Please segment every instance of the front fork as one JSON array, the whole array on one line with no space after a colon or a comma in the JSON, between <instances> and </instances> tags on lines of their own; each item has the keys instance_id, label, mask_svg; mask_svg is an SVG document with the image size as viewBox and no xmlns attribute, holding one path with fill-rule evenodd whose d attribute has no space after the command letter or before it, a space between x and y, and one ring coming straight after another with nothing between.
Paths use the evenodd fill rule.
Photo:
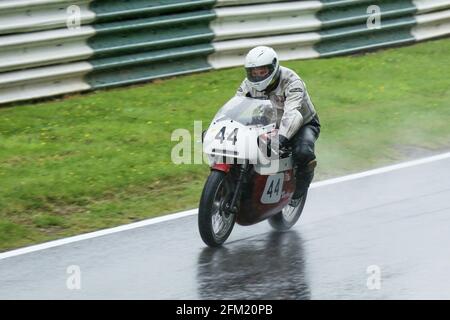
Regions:
<instances>
[{"instance_id":1,"label":"front fork","mask_svg":"<svg viewBox=\"0 0 450 320\"><path fill-rule=\"evenodd\" d=\"M242 186L244 179L244 177L246 173L249 166L249 162L247 159L244 164L241 165L238 179L236 185L234 193L232 198L231 203L226 203L224 208L227 213L231 214L235 214L239 211L236 205L237 204L240 197ZM213 167L214 169L223 171L228 173L230 169L229 165L225 165L226 167L218 165L217 165Z\"/></svg>"}]
</instances>

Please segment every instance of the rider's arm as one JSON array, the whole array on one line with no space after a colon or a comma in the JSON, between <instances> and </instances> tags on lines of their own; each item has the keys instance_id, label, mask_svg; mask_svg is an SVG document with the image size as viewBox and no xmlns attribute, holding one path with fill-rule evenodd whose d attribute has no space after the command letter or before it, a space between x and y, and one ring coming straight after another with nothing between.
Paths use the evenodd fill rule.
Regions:
<instances>
[{"instance_id":1,"label":"rider's arm","mask_svg":"<svg viewBox=\"0 0 450 320\"><path fill-rule=\"evenodd\" d=\"M235 96L237 96L244 97L249 95L248 90L245 81L246 81L244 78L244 80L239 87L236 92Z\"/></svg>"},{"instance_id":2,"label":"rider's arm","mask_svg":"<svg viewBox=\"0 0 450 320\"><path fill-rule=\"evenodd\" d=\"M305 85L300 79L290 84L286 89L285 93L286 101L285 99L284 112L281 121L279 130L279 134L289 139L292 138L302 125L303 123L303 117L300 111L304 97L305 89Z\"/></svg>"}]
</instances>

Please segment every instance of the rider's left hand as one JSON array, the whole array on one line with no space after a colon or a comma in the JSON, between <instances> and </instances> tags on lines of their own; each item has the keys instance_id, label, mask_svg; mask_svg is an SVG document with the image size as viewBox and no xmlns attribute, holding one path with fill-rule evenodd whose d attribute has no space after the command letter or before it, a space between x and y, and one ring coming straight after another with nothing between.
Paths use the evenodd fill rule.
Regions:
<instances>
[{"instance_id":1,"label":"rider's left hand","mask_svg":"<svg viewBox=\"0 0 450 320\"><path fill-rule=\"evenodd\" d=\"M278 135L279 143L279 144L280 149L283 149L287 147L289 141L286 137L282 135Z\"/></svg>"},{"instance_id":2,"label":"rider's left hand","mask_svg":"<svg viewBox=\"0 0 450 320\"><path fill-rule=\"evenodd\" d=\"M277 152L287 147L288 141L288 140L285 136L277 134L275 134L270 138L271 142L271 149L272 149Z\"/></svg>"}]
</instances>

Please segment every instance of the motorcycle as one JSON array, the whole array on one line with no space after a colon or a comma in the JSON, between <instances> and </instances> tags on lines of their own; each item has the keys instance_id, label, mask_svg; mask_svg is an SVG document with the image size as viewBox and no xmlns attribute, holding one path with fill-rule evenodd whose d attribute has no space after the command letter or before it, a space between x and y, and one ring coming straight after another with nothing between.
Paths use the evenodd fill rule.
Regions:
<instances>
[{"instance_id":1,"label":"motorcycle","mask_svg":"<svg viewBox=\"0 0 450 320\"><path fill-rule=\"evenodd\" d=\"M290 201L295 190L295 171L292 158L292 149L278 149L274 138L277 134L277 110L269 100L265 100L245 97L233 97L220 109L203 135L203 151L207 156L210 167L210 173L204 186L199 204L198 223L199 231L202 239L208 246L215 247L221 246L227 239L231 233L235 223L243 226L247 226L267 220L274 229L281 231L289 230L298 220L304 208L307 194L295 201Z\"/></svg>"}]
</instances>

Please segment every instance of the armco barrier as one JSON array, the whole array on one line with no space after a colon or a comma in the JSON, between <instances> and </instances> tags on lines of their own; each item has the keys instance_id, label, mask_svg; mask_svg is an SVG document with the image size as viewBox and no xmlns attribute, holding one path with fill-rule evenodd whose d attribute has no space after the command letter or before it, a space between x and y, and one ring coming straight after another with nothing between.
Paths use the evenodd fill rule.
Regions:
<instances>
[{"instance_id":1,"label":"armco barrier","mask_svg":"<svg viewBox=\"0 0 450 320\"><path fill-rule=\"evenodd\" d=\"M42 23L35 24L37 32L23 32L23 28L16 29L14 34L5 34L0 37L0 103L50 96L79 91L131 83L193 72L208 70L212 68L207 62L207 55L213 52L212 42L214 34L208 25L216 16L212 10L215 0L199 0L189 1L175 0L153 1L147 0L119 1L102 0L104 1L84 1L90 5L85 9L93 18L94 23L75 29L59 28L67 14L62 9L55 29L42 30ZM41 6L35 5L30 12L41 12L45 9L63 6L65 1L42 1ZM14 16L20 15L27 7L22 6L13 10L4 6L5 12L0 11L0 16L10 13ZM37 19L21 22L31 26ZM82 13L82 18L87 14Z\"/></svg>"},{"instance_id":2,"label":"armco barrier","mask_svg":"<svg viewBox=\"0 0 450 320\"><path fill-rule=\"evenodd\" d=\"M90 0L41 0L8 0L4 1L0 1L0 35L5 34L13 34L60 28L64 27L67 24L68 10L69 6L76 5L80 10L80 23L85 24L93 22L95 18L95 14L89 8Z\"/></svg>"},{"instance_id":3,"label":"armco barrier","mask_svg":"<svg viewBox=\"0 0 450 320\"><path fill-rule=\"evenodd\" d=\"M242 65L245 52L257 45L269 45L275 47L283 60L325 57L399 44L410 43L450 34L450 0L332 0L310 1L224 0L162 0L158 1L142 0L115 1L65 0L8 0L0 2L0 103L5 103L135 83L165 77L207 70ZM75 4L80 8L80 28L68 29L66 24L69 13L67 8ZM368 28L366 23L371 14L367 12L368 5L377 5L381 10L380 14L381 22L380 28Z\"/></svg>"}]
</instances>

